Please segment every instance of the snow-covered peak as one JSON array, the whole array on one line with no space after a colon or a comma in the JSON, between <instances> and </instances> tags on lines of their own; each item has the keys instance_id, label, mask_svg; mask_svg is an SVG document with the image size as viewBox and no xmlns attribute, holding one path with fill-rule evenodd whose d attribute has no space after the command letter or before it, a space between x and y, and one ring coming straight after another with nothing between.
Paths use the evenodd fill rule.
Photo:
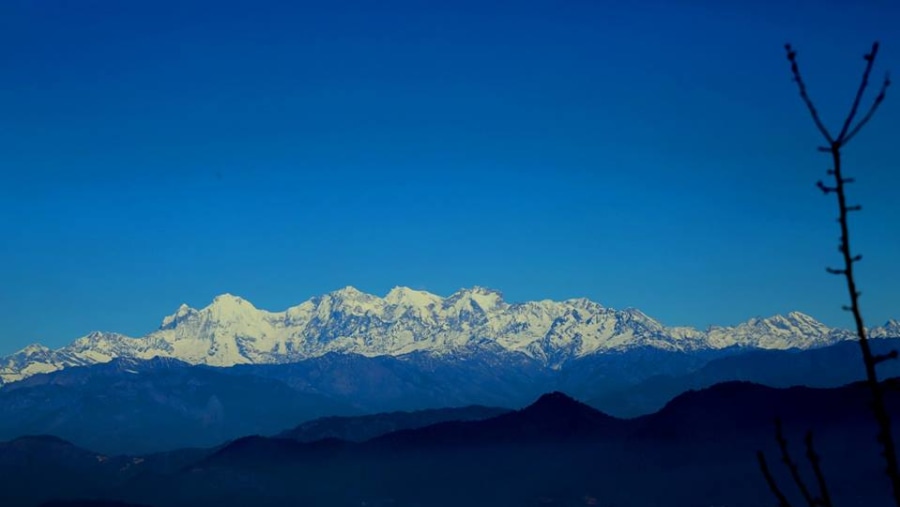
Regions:
<instances>
[{"instance_id":1,"label":"snow-covered peak","mask_svg":"<svg viewBox=\"0 0 900 507\"><path fill-rule=\"evenodd\" d=\"M869 330L869 336L873 338L900 338L900 321L894 319L890 319L882 326L875 327Z\"/></svg>"},{"instance_id":2,"label":"snow-covered peak","mask_svg":"<svg viewBox=\"0 0 900 507\"><path fill-rule=\"evenodd\" d=\"M495 295L502 299L502 292L498 290L476 285L469 289L461 289L462 292L468 292L473 294L484 295Z\"/></svg>"},{"instance_id":3,"label":"snow-covered peak","mask_svg":"<svg viewBox=\"0 0 900 507\"><path fill-rule=\"evenodd\" d=\"M443 300L441 297L426 291L415 290L407 287L393 287L383 299L388 305L397 306L425 308L442 305Z\"/></svg>"},{"instance_id":4,"label":"snow-covered peak","mask_svg":"<svg viewBox=\"0 0 900 507\"><path fill-rule=\"evenodd\" d=\"M189 316L197 313L197 311L186 304L181 304L174 314L164 317L159 329L164 329L172 327L185 318Z\"/></svg>"},{"instance_id":5,"label":"snow-covered peak","mask_svg":"<svg viewBox=\"0 0 900 507\"><path fill-rule=\"evenodd\" d=\"M796 326L804 326L819 329L827 329L827 326L818 321L814 318L808 315L798 311L792 311L785 316L785 320Z\"/></svg>"},{"instance_id":6,"label":"snow-covered peak","mask_svg":"<svg viewBox=\"0 0 900 507\"><path fill-rule=\"evenodd\" d=\"M27 346L20 350L17 354L21 354L25 356L32 356L40 354L45 354L51 352L50 349L40 344L35 343Z\"/></svg>"},{"instance_id":7,"label":"snow-covered peak","mask_svg":"<svg viewBox=\"0 0 900 507\"><path fill-rule=\"evenodd\" d=\"M663 327L660 323L643 312L637 308L629 307L621 312L628 316L632 319L639 322L651 325L655 327Z\"/></svg>"},{"instance_id":8,"label":"snow-covered peak","mask_svg":"<svg viewBox=\"0 0 900 507\"><path fill-rule=\"evenodd\" d=\"M584 297L579 298L574 298L563 301L564 304L577 308L587 310L599 312L605 308L601 304Z\"/></svg>"},{"instance_id":9,"label":"snow-covered peak","mask_svg":"<svg viewBox=\"0 0 900 507\"><path fill-rule=\"evenodd\" d=\"M823 335L827 334L830 329L822 323L817 321L811 317L800 312L795 311L784 315L777 315L762 319L752 319L753 324L762 329L780 334L790 335L797 334L812 334Z\"/></svg>"},{"instance_id":10,"label":"snow-covered peak","mask_svg":"<svg viewBox=\"0 0 900 507\"><path fill-rule=\"evenodd\" d=\"M763 318L757 317L733 327L722 327L714 326L710 328L707 334L709 343L719 348L732 345L773 349L808 348L824 346L849 337L841 330L833 330L824 324L800 312L791 312L786 315L779 315Z\"/></svg>"},{"instance_id":11,"label":"snow-covered peak","mask_svg":"<svg viewBox=\"0 0 900 507\"><path fill-rule=\"evenodd\" d=\"M340 289L333 291L327 294L333 297L344 299L355 299L359 298L374 297L371 295L363 292L352 286L347 286Z\"/></svg>"},{"instance_id":12,"label":"snow-covered peak","mask_svg":"<svg viewBox=\"0 0 900 507\"><path fill-rule=\"evenodd\" d=\"M584 298L561 301L542 300L508 304L499 291L478 287L462 289L445 298L435 294L406 287L394 287L382 298L347 286L279 312L261 311L248 301L230 294L221 294L200 311L183 304L162 322L161 328L140 339L112 333L92 333L56 351L35 345L0 360L0 380L9 381L74 365L101 363L117 358L173 358L189 363L222 366L249 363L283 363L335 353L402 356L414 352L449 358L492 351L525 354L554 368L568 361L591 355L644 347L685 352L733 347L775 349L819 347L854 336L846 330L832 329L800 312L755 319L730 327L711 327L704 332L690 327L669 327L634 308L616 311ZM885 326L872 329L872 337L900 336L900 323L891 320Z\"/></svg>"},{"instance_id":13,"label":"snow-covered peak","mask_svg":"<svg viewBox=\"0 0 900 507\"><path fill-rule=\"evenodd\" d=\"M479 286L476 286L470 289L461 289L445 300L445 303L452 308L458 309L471 306L474 302L479 309L486 312L498 309L502 307L508 306L503 299L503 295L500 291L494 290Z\"/></svg>"},{"instance_id":14,"label":"snow-covered peak","mask_svg":"<svg viewBox=\"0 0 900 507\"><path fill-rule=\"evenodd\" d=\"M352 286L348 286L343 288L329 293L320 299L319 304L319 313L323 315L331 311L337 311L360 315L373 312L379 312L383 309L384 301L376 296L362 292Z\"/></svg>"},{"instance_id":15,"label":"snow-covered peak","mask_svg":"<svg viewBox=\"0 0 900 507\"><path fill-rule=\"evenodd\" d=\"M243 307L241 306L248 305L253 308L253 305L246 300L238 296L233 295L229 293L224 293L217 296L215 296L212 302L207 308L211 307L232 308ZM182 305L183 307L187 305Z\"/></svg>"},{"instance_id":16,"label":"snow-covered peak","mask_svg":"<svg viewBox=\"0 0 900 507\"><path fill-rule=\"evenodd\" d=\"M215 297L210 305L200 310L200 313L217 320L232 320L246 318L255 318L259 311L248 300L226 293Z\"/></svg>"}]
</instances>

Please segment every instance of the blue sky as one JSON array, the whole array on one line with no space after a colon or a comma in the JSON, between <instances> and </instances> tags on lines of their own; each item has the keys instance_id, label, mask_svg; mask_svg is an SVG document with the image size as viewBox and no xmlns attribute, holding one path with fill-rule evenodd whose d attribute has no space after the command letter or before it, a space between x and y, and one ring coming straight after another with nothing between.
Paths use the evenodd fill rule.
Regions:
<instances>
[{"instance_id":1,"label":"blue sky","mask_svg":"<svg viewBox=\"0 0 900 507\"><path fill-rule=\"evenodd\" d=\"M414 2L46 1L6 0L0 4L0 213L0 353L8 353L34 341L57 347L96 328L142 336L183 302L200 307L223 291L241 295L262 308L278 310L347 284L379 295L400 284L447 295L461 287L480 285L500 289L509 301L586 296L611 307L637 307L669 325L733 324L746 319L799 309L832 325L848 325L842 281L823 271L838 262L834 202L814 189L829 160L814 150L820 141L791 81L781 45L793 41L812 93L830 126L839 122L854 93L864 53L875 38L883 44L878 70L900 69L900 9L896 2L640 2ZM854 246L866 256L860 267L863 310L872 325L900 315L900 152L900 96L895 93L846 153L847 168L858 180L851 194L866 206L853 220Z\"/></svg>"}]
</instances>

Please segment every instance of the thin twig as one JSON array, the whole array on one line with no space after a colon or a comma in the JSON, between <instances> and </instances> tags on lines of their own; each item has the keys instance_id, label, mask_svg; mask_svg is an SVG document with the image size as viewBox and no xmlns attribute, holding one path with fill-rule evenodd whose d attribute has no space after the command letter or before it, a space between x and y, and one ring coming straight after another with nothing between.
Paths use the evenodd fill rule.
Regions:
<instances>
[{"instance_id":1,"label":"thin twig","mask_svg":"<svg viewBox=\"0 0 900 507\"><path fill-rule=\"evenodd\" d=\"M819 496L816 502L822 507L833 507L824 474L821 468L819 455L816 453L813 442L813 435L812 431L808 431L805 438L806 450L806 456L814 472L819 488Z\"/></svg>"},{"instance_id":2,"label":"thin twig","mask_svg":"<svg viewBox=\"0 0 900 507\"><path fill-rule=\"evenodd\" d=\"M801 97L809 110L816 125L819 130L828 142L829 146L834 140L821 120L816 109L807 92L805 84L800 73L796 58L796 51L792 48L790 44L786 44L785 47L788 58L791 64L791 69L794 79L798 86Z\"/></svg>"},{"instance_id":3,"label":"thin twig","mask_svg":"<svg viewBox=\"0 0 900 507\"><path fill-rule=\"evenodd\" d=\"M781 452L781 459L790 472L793 480L797 486L809 507L816 507L816 502L802 478L799 472L799 467L793 460L790 455L787 441L783 435L781 419L776 419L775 424L775 434L777 442Z\"/></svg>"},{"instance_id":4,"label":"thin twig","mask_svg":"<svg viewBox=\"0 0 900 507\"><path fill-rule=\"evenodd\" d=\"M874 100L872 104L867 112L855 127L852 128L846 135L841 142L842 146L846 146L849 141L867 124L872 117L879 106L883 101L886 95L886 89L890 86L891 82L889 74L886 74L879 93Z\"/></svg>"},{"instance_id":5,"label":"thin twig","mask_svg":"<svg viewBox=\"0 0 900 507\"><path fill-rule=\"evenodd\" d=\"M845 119L843 126L837 138L837 143L843 143L852 122L858 110L862 97L867 86L869 77L879 48L879 44L876 40L873 44L871 52L865 55L866 67L863 73L861 81L852 105L850 111Z\"/></svg>"},{"instance_id":6,"label":"thin twig","mask_svg":"<svg viewBox=\"0 0 900 507\"><path fill-rule=\"evenodd\" d=\"M760 469L771 491L778 501L778 507L791 507L791 505L784 494L780 489L771 473L766 461L764 453L761 451L757 451L757 457Z\"/></svg>"}]
</instances>

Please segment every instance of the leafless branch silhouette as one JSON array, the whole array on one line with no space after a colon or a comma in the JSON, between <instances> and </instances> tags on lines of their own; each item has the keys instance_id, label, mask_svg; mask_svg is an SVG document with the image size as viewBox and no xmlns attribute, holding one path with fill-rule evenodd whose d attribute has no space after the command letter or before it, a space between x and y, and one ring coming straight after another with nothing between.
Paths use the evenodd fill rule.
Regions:
<instances>
[{"instance_id":1,"label":"leafless branch silhouette","mask_svg":"<svg viewBox=\"0 0 900 507\"><path fill-rule=\"evenodd\" d=\"M837 136L832 135L822 121L810 96L797 64L797 53L789 43L785 47L793 78L798 87L801 98L808 110L816 127L828 145L819 147L819 151L830 153L833 167L826 172L834 179L830 185L819 181L815 184L826 195L834 193L837 198L841 234L838 247L844 265L840 268L826 268L827 273L844 276L851 304L842 308L852 313L866 373L866 381L871 397L870 405L878 427L877 440L881 447L886 466L885 471L891 484L894 503L900 507L900 470L894 437L892 433L890 416L885 403L885 387L879 380L876 367L879 363L899 357L896 350L880 355L873 354L869 343L860 308L859 299L861 295L855 280L854 265L862 260L862 255L852 254L848 214L862 209L860 205L848 205L846 191L847 185L853 183L854 179L845 177L842 165L842 150L871 119L884 100L887 90L891 83L889 75L885 75L881 88L865 114L854 125L879 49L879 42L874 42L870 51L864 55L866 65L858 88L850 109ZM825 478L820 465L820 459L815 450L811 431L806 434L807 458L815 474L819 489L819 497L813 497L800 477L798 467L789 454L780 423L776 423L776 438L782 453L782 461L788 468L803 497L811 507L819 506L828 507L832 505ZM789 507L787 500L775 483L762 452L758 452L759 467L781 507Z\"/></svg>"},{"instance_id":2,"label":"leafless branch silhouette","mask_svg":"<svg viewBox=\"0 0 900 507\"><path fill-rule=\"evenodd\" d=\"M810 463L815 475L819 489L818 504L822 507L832 507L833 505L828 490L826 481L820 465L820 458L816 452L814 447L812 431L807 431L805 438L806 452L807 459Z\"/></svg>"},{"instance_id":3,"label":"leafless branch silhouette","mask_svg":"<svg viewBox=\"0 0 900 507\"><path fill-rule=\"evenodd\" d=\"M807 504L811 507L816 507L817 501L809 491L800 474L798 465L793 460L790 454L787 441L783 434L782 424L780 420L776 419L775 424L775 437L781 452L781 459L783 464L787 467L791 474L793 480Z\"/></svg>"},{"instance_id":4,"label":"leafless branch silhouette","mask_svg":"<svg viewBox=\"0 0 900 507\"><path fill-rule=\"evenodd\" d=\"M787 498L781 490L770 471L764 453L758 450L757 455L758 463L764 477L771 491L778 501L778 507L792 507Z\"/></svg>"}]
</instances>

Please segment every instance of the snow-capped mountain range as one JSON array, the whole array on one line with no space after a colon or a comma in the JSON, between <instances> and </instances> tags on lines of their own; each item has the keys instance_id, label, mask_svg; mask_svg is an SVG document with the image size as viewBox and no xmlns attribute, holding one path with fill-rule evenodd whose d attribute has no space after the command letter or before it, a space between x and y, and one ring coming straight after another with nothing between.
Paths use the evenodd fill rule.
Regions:
<instances>
[{"instance_id":1,"label":"snow-capped mountain range","mask_svg":"<svg viewBox=\"0 0 900 507\"><path fill-rule=\"evenodd\" d=\"M461 290L446 298L405 287L393 288L383 299L348 286L277 313L255 308L250 302L227 293L217 297L206 307L198 310L183 304L175 313L164 318L158 330L138 339L115 333L93 332L56 351L34 344L0 360L0 380L6 383L72 366L102 363L118 358L171 358L194 364L218 366L293 362L332 353L351 353L366 356L402 356L416 351L447 358L476 353L523 354L555 369L573 359L614 351L645 348L687 352L735 347L769 349L816 348L854 337L848 330L830 328L799 311L768 318L757 318L733 327L712 327L704 331L688 327L667 327L636 309L615 310L585 299L508 304L498 291L477 287ZM894 320L869 332L874 337L900 337L900 322Z\"/></svg>"}]
</instances>

